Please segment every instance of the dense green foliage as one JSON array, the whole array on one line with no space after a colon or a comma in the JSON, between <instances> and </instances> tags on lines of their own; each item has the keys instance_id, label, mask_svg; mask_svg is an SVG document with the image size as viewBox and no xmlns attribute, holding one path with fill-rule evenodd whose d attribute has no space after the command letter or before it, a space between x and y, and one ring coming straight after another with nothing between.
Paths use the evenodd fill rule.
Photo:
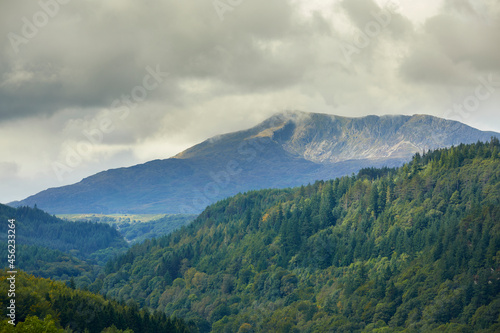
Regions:
<instances>
[{"instance_id":1,"label":"dense green foliage","mask_svg":"<svg viewBox=\"0 0 500 333\"><path fill-rule=\"evenodd\" d=\"M196 321L200 331L227 332L414 332L435 330L445 332L499 331L500 299L500 145L496 138L489 143L466 145L416 155L412 162L398 169L365 169L357 176L347 177L294 189L257 191L238 195L210 206L191 224L168 236L133 246L127 253L108 263L105 276L101 275L91 286L111 297L126 301L134 299L142 306Z\"/></svg>"},{"instance_id":2,"label":"dense green foliage","mask_svg":"<svg viewBox=\"0 0 500 333\"><path fill-rule=\"evenodd\" d=\"M40 277L49 278L56 280L69 280L69 278L84 275L88 275L93 276L94 267L88 262L75 257L63 252L33 245L22 245L16 245L16 260L17 266L28 272ZM0 257L5 258L3 265L8 265L7 259L8 253L7 242L0 242Z\"/></svg>"},{"instance_id":3,"label":"dense green foliage","mask_svg":"<svg viewBox=\"0 0 500 333\"><path fill-rule=\"evenodd\" d=\"M61 220L38 209L24 207L16 209L0 204L0 230L0 257L4 258L0 267L8 267L7 227L9 219L16 219L15 238L16 243L15 254L15 267L40 277L66 281L73 277L77 286L87 285L95 279L102 266L112 257L125 251L129 247L122 236L114 228L107 225L85 222L77 222L73 223Z\"/></svg>"},{"instance_id":4,"label":"dense green foliage","mask_svg":"<svg viewBox=\"0 0 500 333\"><path fill-rule=\"evenodd\" d=\"M146 222L141 222L133 221L127 222L117 225L119 231L129 243L139 243L151 238L155 238L167 235L180 228L188 224L195 219L196 215L170 214L161 218Z\"/></svg>"},{"instance_id":5,"label":"dense green foliage","mask_svg":"<svg viewBox=\"0 0 500 333\"><path fill-rule=\"evenodd\" d=\"M85 291L71 289L64 284L45 279L36 278L20 271L16 277L16 318L17 324L15 329L6 321L6 305L10 301L7 297L8 282L5 280L8 276L5 271L0 274L0 304L2 304L2 320L0 324L0 332L87 332L91 333L110 332L120 332L124 330L130 330L134 332L149 332L153 333L166 332L190 332L182 320L169 318L159 312L151 313L138 309L137 305L133 304L126 305L105 299L101 296Z\"/></svg>"},{"instance_id":6,"label":"dense green foliage","mask_svg":"<svg viewBox=\"0 0 500 333\"><path fill-rule=\"evenodd\" d=\"M63 215L62 218L67 219L82 221L82 220L97 223L105 223L115 228L122 234L126 241L132 244L142 242L148 239L157 238L168 234L188 224L195 219L196 215L188 214L169 214L150 217L148 215L115 215L82 214L78 215ZM145 216L150 218L144 220L141 218Z\"/></svg>"},{"instance_id":7,"label":"dense green foliage","mask_svg":"<svg viewBox=\"0 0 500 333\"><path fill-rule=\"evenodd\" d=\"M16 219L16 244L34 245L66 252L80 258L89 258L94 254L100 251L111 248L119 250L128 247L122 236L113 228L105 224L99 224L87 222L79 222L73 223L61 220L37 208L21 207L16 209L0 204L0 221L4 221L0 226L0 233L2 242L7 240L7 219Z\"/></svg>"}]
</instances>

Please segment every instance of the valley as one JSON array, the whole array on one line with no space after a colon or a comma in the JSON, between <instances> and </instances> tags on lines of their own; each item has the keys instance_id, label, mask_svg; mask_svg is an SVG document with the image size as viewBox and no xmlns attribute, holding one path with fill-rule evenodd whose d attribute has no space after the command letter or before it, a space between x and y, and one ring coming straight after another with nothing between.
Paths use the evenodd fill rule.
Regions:
<instances>
[{"instance_id":1,"label":"valley","mask_svg":"<svg viewBox=\"0 0 500 333\"><path fill-rule=\"evenodd\" d=\"M166 235L145 240L117 252L102 265L95 262L96 257L58 245L61 250L38 257L30 254L37 262L56 263L67 271L57 279L66 280L66 285L45 285L43 289L57 288L57 293L73 293L73 297L94 298L92 306L109 307L101 298L117 301L114 312L135 313L136 322L120 321L120 327L149 332L145 325L155 316L157 325L171 317L178 330L189 332L357 332L470 331L495 332L499 329L500 247L500 143L495 137L486 142L416 153L410 162L396 168L363 168L356 174L293 188L257 190L239 194L210 205L191 223ZM4 216L11 214L21 221L43 219L62 226L80 223L58 220L37 209L2 207ZM46 314L59 312L57 296L34 299L28 315L49 320ZM80 224L86 228L102 228L116 234L117 230L96 222L115 219L113 223L128 223L139 216L86 216L97 221ZM90 332L101 332L103 322L92 316L74 327L88 328ZM26 260L23 265L39 276L58 274L51 270L38 271ZM26 288L43 282L21 274L31 281ZM53 323L63 327L69 323L61 317ZM65 301L69 312L74 311L76 304ZM61 251L68 251L82 258L70 257ZM43 301L52 311L41 310ZM35 247L42 243L32 240Z\"/></svg>"},{"instance_id":2,"label":"valley","mask_svg":"<svg viewBox=\"0 0 500 333\"><path fill-rule=\"evenodd\" d=\"M102 223L107 224L118 230L128 243L137 243L149 239L163 236L190 223L197 215L181 214L143 214L139 215L127 214L115 214L111 215L93 214L66 214L57 216L65 221L80 222L85 221L95 223Z\"/></svg>"},{"instance_id":3,"label":"valley","mask_svg":"<svg viewBox=\"0 0 500 333\"><path fill-rule=\"evenodd\" d=\"M0 17L0 181L0 333L500 333L500 0L418 1L380 0L332 0L94 1L40 0L36 1L2 1Z\"/></svg>"},{"instance_id":4,"label":"valley","mask_svg":"<svg viewBox=\"0 0 500 333\"><path fill-rule=\"evenodd\" d=\"M140 305L194 321L201 332L235 332L247 328L258 332L397 331L476 331L493 332L498 329L500 264L496 255L500 249L499 217L500 195L500 160L498 139L485 144L464 145L415 156L411 162L398 169L364 169L356 176L339 178L293 189L254 191L229 198L207 208L189 227L164 237L133 246L127 253L106 264L106 276L96 282L107 296L138 301Z\"/></svg>"}]
</instances>

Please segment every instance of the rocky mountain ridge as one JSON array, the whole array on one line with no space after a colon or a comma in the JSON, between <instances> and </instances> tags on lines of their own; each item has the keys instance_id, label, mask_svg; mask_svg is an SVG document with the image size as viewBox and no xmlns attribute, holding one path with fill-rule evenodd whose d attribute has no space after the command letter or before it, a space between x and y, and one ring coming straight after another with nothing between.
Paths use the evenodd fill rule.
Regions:
<instances>
[{"instance_id":1,"label":"rocky mountain ridge","mask_svg":"<svg viewBox=\"0 0 500 333\"><path fill-rule=\"evenodd\" d=\"M322 179L330 179L355 172L364 167L398 166L411 159L413 155L427 150L480 141L487 141L493 136L500 137L499 133L481 131L461 123L426 115L402 116L372 116L353 118L296 111L286 111L275 115L252 128L211 138L166 160L157 160L127 168L115 169L101 172L72 185L45 190L21 201L10 203L14 206L35 205L53 214L95 213L198 213L211 203L239 192L273 187L277 188L304 185Z\"/></svg>"}]
</instances>

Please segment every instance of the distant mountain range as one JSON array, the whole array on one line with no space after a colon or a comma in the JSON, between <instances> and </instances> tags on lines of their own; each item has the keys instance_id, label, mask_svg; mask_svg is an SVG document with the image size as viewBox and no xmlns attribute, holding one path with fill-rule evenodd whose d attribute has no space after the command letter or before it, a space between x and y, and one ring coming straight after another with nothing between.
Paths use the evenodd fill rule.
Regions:
<instances>
[{"instance_id":1,"label":"distant mountain range","mask_svg":"<svg viewBox=\"0 0 500 333\"><path fill-rule=\"evenodd\" d=\"M292 187L353 173L364 167L398 166L409 160L416 152L488 140L493 136L500 138L500 133L481 131L461 123L426 115L402 116L372 116L353 118L295 111L288 111L275 115L252 128L211 138L169 159L153 161L131 167L104 171L84 179L76 184L46 190L20 201L12 202L12 206L37 206L53 214L96 213L197 213L213 202L238 193L256 189Z\"/></svg>"}]
</instances>

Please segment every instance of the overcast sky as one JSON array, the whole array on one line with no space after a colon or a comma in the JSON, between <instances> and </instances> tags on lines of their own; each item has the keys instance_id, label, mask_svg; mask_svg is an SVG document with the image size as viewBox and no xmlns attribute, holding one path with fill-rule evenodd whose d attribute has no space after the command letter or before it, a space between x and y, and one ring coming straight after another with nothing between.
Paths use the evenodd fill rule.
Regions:
<instances>
[{"instance_id":1,"label":"overcast sky","mask_svg":"<svg viewBox=\"0 0 500 333\"><path fill-rule=\"evenodd\" d=\"M290 109L350 116L423 113L458 120L480 129L500 131L500 2L496 0L343 0L216 0L105 0L1 1L0 18L0 202L22 199L43 189L73 183L99 171L169 157L211 136L250 127L279 111Z\"/></svg>"}]
</instances>

